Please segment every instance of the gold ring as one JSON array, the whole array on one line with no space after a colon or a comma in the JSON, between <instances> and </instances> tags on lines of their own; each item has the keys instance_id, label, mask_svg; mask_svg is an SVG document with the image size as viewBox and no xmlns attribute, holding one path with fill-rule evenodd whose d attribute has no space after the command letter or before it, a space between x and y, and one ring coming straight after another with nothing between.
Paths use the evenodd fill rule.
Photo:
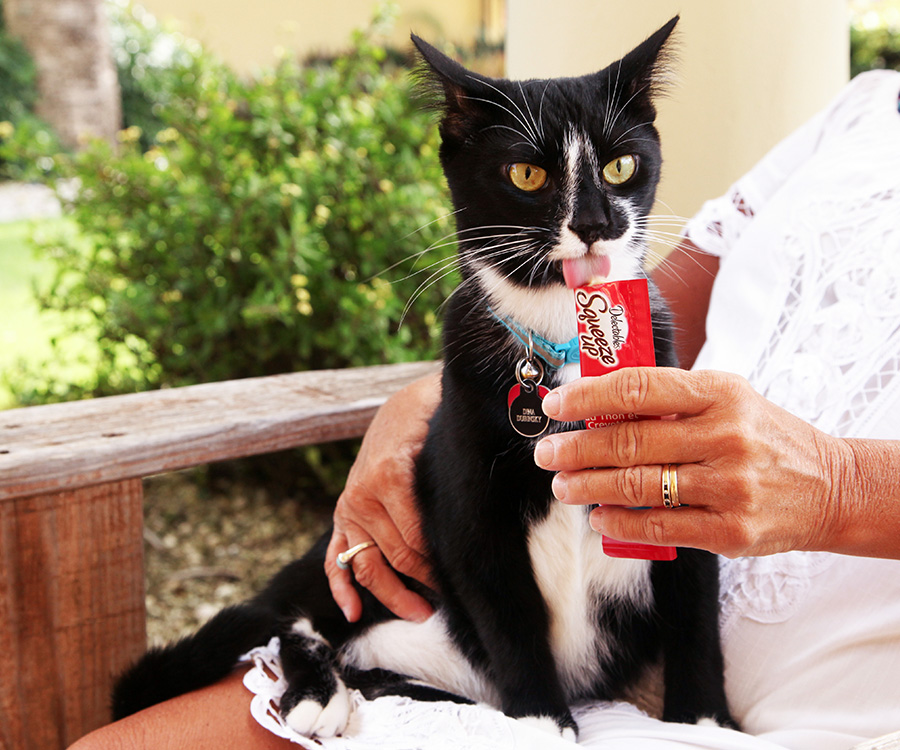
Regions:
<instances>
[{"instance_id":1,"label":"gold ring","mask_svg":"<svg viewBox=\"0 0 900 750\"><path fill-rule=\"evenodd\" d=\"M367 541L356 545L342 553L339 553L336 558L336 563L339 568L345 570L350 569L352 558L358 553L368 548L376 546L375 541Z\"/></svg>"},{"instance_id":2,"label":"gold ring","mask_svg":"<svg viewBox=\"0 0 900 750\"><path fill-rule=\"evenodd\" d=\"M668 509L679 508L681 505L678 492L677 467L672 464L665 464L662 468L662 498L664 507Z\"/></svg>"}]
</instances>

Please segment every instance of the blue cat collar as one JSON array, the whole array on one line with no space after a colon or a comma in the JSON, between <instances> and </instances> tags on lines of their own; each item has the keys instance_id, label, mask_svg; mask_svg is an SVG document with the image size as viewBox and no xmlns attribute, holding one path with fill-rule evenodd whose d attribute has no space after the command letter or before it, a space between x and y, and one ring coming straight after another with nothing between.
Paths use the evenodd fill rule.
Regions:
<instances>
[{"instance_id":1,"label":"blue cat collar","mask_svg":"<svg viewBox=\"0 0 900 750\"><path fill-rule=\"evenodd\" d=\"M567 364L573 364L580 362L578 339L577 335L564 344L550 341L534 331L529 331L513 321L502 317L488 307L489 312L527 349L531 346L539 358L551 368L558 369Z\"/></svg>"}]
</instances>

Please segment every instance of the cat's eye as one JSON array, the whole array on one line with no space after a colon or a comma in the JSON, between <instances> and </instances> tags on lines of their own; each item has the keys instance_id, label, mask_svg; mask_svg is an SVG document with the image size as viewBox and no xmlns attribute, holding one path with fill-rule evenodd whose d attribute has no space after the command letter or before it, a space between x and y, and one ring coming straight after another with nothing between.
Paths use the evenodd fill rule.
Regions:
<instances>
[{"instance_id":1,"label":"cat's eye","mask_svg":"<svg viewBox=\"0 0 900 750\"><path fill-rule=\"evenodd\" d=\"M611 161L604 167L602 172L603 178L609 185L619 185L623 184L632 178L636 172L637 166L636 158L632 155L626 155L617 158Z\"/></svg>"},{"instance_id":2,"label":"cat's eye","mask_svg":"<svg viewBox=\"0 0 900 750\"><path fill-rule=\"evenodd\" d=\"M529 192L533 192L540 189L546 184L548 176L546 170L536 165L525 163L513 163L508 168L508 175L510 180L515 187L523 191Z\"/></svg>"}]
</instances>

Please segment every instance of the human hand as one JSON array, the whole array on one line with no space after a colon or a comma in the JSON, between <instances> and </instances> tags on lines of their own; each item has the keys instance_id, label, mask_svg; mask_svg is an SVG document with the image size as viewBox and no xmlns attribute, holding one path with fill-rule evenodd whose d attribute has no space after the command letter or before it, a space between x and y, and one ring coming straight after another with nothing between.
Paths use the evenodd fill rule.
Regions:
<instances>
[{"instance_id":1,"label":"human hand","mask_svg":"<svg viewBox=\"0 0 900 750\"><path fill-rule=\"evenodd\" d=\"M629 368L596 378L583 378L553 390L544 400L544 411L555 420L574 421L605 413L625 413L661 417L618 424L603 428L555 434L540 441L535 450L536 464L556 473L552 488L558 500L570 504L604 504L590 513L592 528L620 541L701 548L728 556L762 555L794 549L834 549L843 523L836 481L847 464L846 445L764 399L741 377L713 371L689 372L672 368ZM677 465L678 495L685 508L662 508L661 478L663 464ZM629 509L649 505L647 510Z\"/></svg>"},{"instance_id":2,"label":"human hand","mask_svg":"<svg viewBox=\"0 0 900 750\"><path fill-rule=\"evenodd\" d=\"M424 378L399 391L379 409L363 440L361 448L335 509L333 533L326 554L325 568L332 594L348 621L359 620L363 605L350 577L369 590L393 612L404 619L422 621L432 613L431 606L422 598L405 587L395 570L432 587L430 566L425 556L425 548L413 493L414 462L424 442L428 423L440 397L440 376L436 375ZM341 570L336 563L336 556L357 544L373 540L377 546L362 551L353 557L349 570Z\"/></svg>"}]
</instances>

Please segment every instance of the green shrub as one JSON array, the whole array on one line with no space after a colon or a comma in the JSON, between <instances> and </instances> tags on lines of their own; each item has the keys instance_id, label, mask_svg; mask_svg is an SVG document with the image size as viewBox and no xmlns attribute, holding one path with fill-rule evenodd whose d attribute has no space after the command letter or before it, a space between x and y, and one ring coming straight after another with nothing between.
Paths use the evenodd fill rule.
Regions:
<instances>
[{"instance_id":1,"label":"green shrub","mask_svg":"<svg viewBox=\"0 0 900 750\"><path fill-rule=\"evenodd\" d=\"M37 97L35 65L24 45L7 33L3 18L2 0L0 0L0 178L37 179L43 177L52 165L51 155L58 150L59 144L51 128L33 113Z\"/></svg>"},{"instance_id":2,"label":"green shrub","mask_svg":"<svg viewBox=\"0 0 900 750\"><path fill-rule=\"evenodd\" d=\"M0 121L14 121L32 110L36 100L36 71L33 61L22 43L10 36L6 30L3 15L3 4L0 0Z\"/></svg>"},{"instance_id":3,"label":"green shrub","mask_svg":"<svg viewBox=\"0 0 900 750\"><path fill-rule=\"evenodd\" d=\"M140 143L146 150L153 144L156 134L165 127L158 114L162 105L169 97L172 86L178 79L180 70L189 67L196 56L202 54L201 46L177 32L170 31L160 24L155 17L140 6L135 6L128 0L106 0L111 41L121 96L124 127L138 126L141 131Z\"/></svg>"},{"instance_id":4,"label":"green shrub","mask_svg":"<svg viewBox=\"0 0 900 750\"><path fill-rule=\"evenodd\" d=\"M117 151L99 141L77 155L58 158L58 168L80 188L67 203L79 232L44 243L42 250L57 262L56 276L40 297L43 308L73 315L71 327L94 330L99 344L94 375L85 383L55 384L35 375L12 385L22 402L47 401L294 371L430 358L437 354L437 310L454 284L444 273L452 228L437 156L438 139L431 116L413 103L407 71L384 66L385 53L370 34L359 33L350 52L328 65L303 66L284 58L270 73L245 81L203 52L170 69L166 90L152 110L163 126L147 151L140 148L138 127L124 130ZM433 246L413 268L412 258Z\"/></svg>"},{"instance_id":5,"label":"green shrub","mask_svg":"<svg viewBox=\"0 0 900 750\"><path fill-rule=\"evenodd\" d=\"M861 25L852 24L850 29L851 55L851 75L854 76L862 72L873 69L891 69L900 70L900 36L897 29L884 25L873 28L867 28Z\"/></svg>"}]
</instances>

